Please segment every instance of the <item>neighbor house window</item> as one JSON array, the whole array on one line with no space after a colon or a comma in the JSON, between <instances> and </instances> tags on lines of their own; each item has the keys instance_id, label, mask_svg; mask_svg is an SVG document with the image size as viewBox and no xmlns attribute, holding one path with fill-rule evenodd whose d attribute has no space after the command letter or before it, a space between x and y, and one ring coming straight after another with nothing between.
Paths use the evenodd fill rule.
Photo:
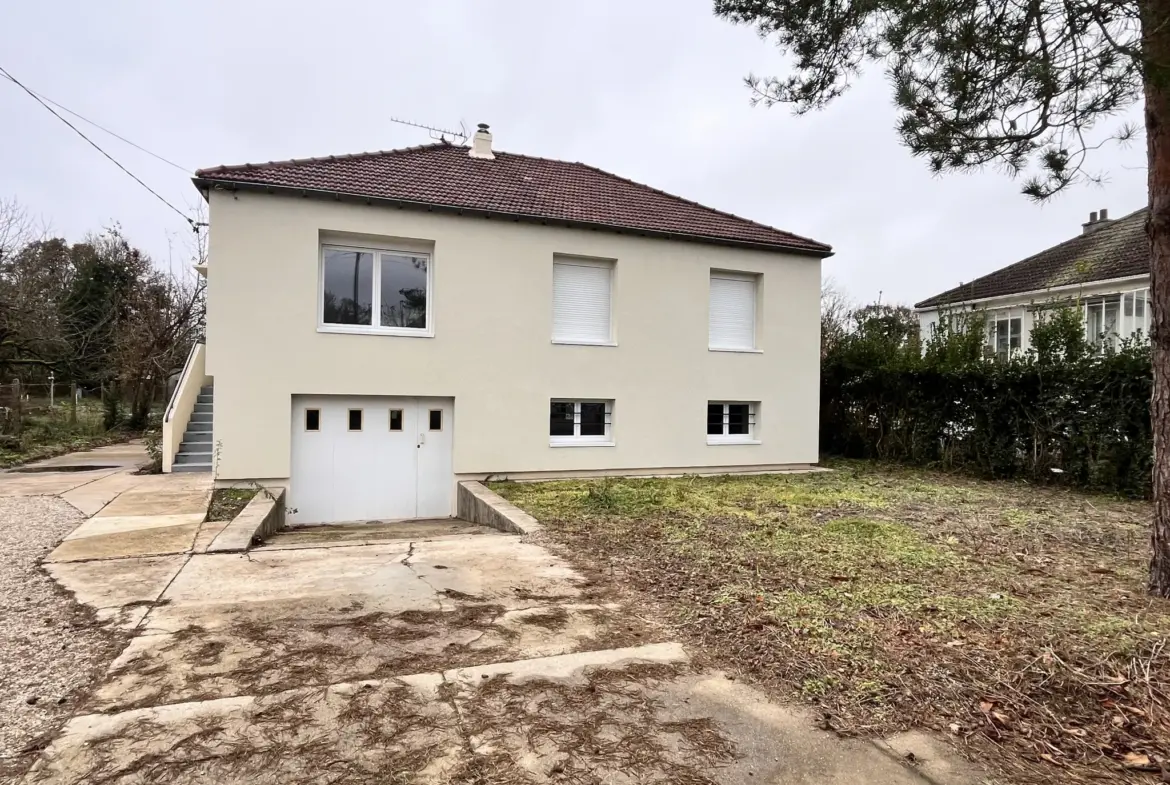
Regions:
<instances>
[{"instance_id":1,"label":"neighbor house window","mask_svg":"<svg viewBox=\"0 0 1170 785\"><path fill-rule=\"evenodd\" d=\"M1017 354L1022 348L1022 317L1012 317L1004 315L995 317L990 321L989 334L989 344L996 357L1000 359L1006 359Z\"/></svg>"},{"instance_id":2,"label":"neighbor house window","mask_svg":"<svg viewBox=\"0 0 1170 785\"><path fill-rule=\"evenodd\" d=\"M431 335L431 267L429 257L421 254L324 245L322 255L320 326L327 331L364 332L409 335Z\"/></svg>"},{"instance_id":3,"label":"neighbor house window","mask_svg":"<svg viewBox=\"0 0 1170 785\"><path fill-rule=\"evenodd\" d=\"M1092 344L1099 347L1107 346L1116 347L1121 327L1122 299L1121 294L1093 299L1085 302L1085 310L1086 338Z\"/></svg>"},{"instance_id":4,"label":"neighbor house window","mask_svg":"<svg viewBox=\"0 0 1170 785\"><path fill-rule=\"evenodd\" d=\"M613 340L611 319L613 262L558 257L553 264L553 320L552 341L559 343L588 344L611 344Z\"/></svg>"},{"instance_id":5,"label":"neighbor house window","mask_svg":"<svg viewBox=\"0 0 1170 785\"><path fill-rule=\"evenodd\" d=\"M756 404L751 402L709 402L707 409L707 443L712 444L756 443Z\"/></svg>"},{"instance_id":6,"label":"neighbor house window","mask_svg":"<svg viewBox=\"0 0 1170 785\"><path fill-rule=\"evenodd\" d=\"M712 270L710 276L709 303L709 348L713 350L752 351L756 349L756 311L758 276L750 274L744 274Z\"/></svg>"},{"instance_id":7,"label":"neighbor house window","mask_svg":"<svg viewBox=\"0 0 1170 785\"><path fill-rule=\"evenodd\" d=\"M563 446L612 445L612 401L551 400L550 405L550 444L554 446Z\"/></svg>"}]
</instances>

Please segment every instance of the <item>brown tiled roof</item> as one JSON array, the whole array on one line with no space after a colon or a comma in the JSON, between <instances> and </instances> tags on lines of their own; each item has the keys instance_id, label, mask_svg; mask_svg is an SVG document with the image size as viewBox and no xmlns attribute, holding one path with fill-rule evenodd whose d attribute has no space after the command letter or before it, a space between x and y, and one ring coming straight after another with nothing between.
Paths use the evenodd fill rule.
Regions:
<instances>
[{"instance_id":1,"label":"brown tiled roof","mask_svg":"<svg viewBox=\"0 0 1170 785\"><path fill-rule=\"evenodd\" d=\"M361 154L211 168L196 171L197 187L221 186L348 196L364 200L373 199L427 209L446 209L709 242L787 250L822 256L831 254L830 246L686 200L584 164L499 152L493 160L471 158L466 147L440 144Z\"/></svg>"},{"instance_id":2,"label":"brown tiled roof","mask_svg":"<svg viewBox=\"0 0 1170 785\"><path fill-rule=\"evenodd\" d=\"M966 301L1043 290L1064 285L1081 284L1150 273L1149 245L1145 232L1146 207L1094 230L1078 236L1018 262L916 304L915 308L926 308Z\"/></svg>"}]
</instances>

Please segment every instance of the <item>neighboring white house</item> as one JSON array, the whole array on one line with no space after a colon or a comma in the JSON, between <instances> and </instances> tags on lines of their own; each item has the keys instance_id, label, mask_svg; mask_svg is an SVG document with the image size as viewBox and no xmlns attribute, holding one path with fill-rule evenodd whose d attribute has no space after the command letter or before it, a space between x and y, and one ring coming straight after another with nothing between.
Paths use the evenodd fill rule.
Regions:
<instances>
[{"instance_id":1,"label":"neighboring white house","mask_svg":"<svg viewBox=\"0 0 1170 785\"><path fill-rule=\"evenodd\" d=\"M923 339L932 334L942 314L979 311L986 315L988 350L1000 357L1030 348L1031 330L1039 315L1054 306L1067 305L1083 310L1087 338L1096 343L1116 346L1119 339L1148 334L1150 319L1149 294L1149 250L1145 230L1146 208L1111 221L1106 210L1092 213L1078 236L1025 259L916 304Z\"/></svg>"},{"instance_id":2,"label":"neighboring white house","mask_svg":"<svg viewBox=\"0 0 1170 785\"><path fill-rule=\"evenodd\" d=\"M210 204L206 346L197 349L167 414L167 469L215 469L217 483L251 480L288 485L294 523L452 515L457 480L492 476L525 479L601 475L759 472L807 466L818 460L820 266L830 246L709 208L580 164L493 151L484 125L467 148L443 143L392 151L200 170L194 181Z\"/></svg>"}]
</instances>

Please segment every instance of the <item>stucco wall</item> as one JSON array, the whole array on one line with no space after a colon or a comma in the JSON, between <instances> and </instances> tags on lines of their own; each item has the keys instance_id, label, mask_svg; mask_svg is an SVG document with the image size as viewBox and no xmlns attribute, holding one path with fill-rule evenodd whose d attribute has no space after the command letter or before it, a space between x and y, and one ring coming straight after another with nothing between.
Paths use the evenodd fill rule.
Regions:
<instances>
[{"instance_id":1,"label":"stucco wall","mask_svg":"<svg viewBox=\"0 0 1170 785\"><path fill-rule=\"evenodd\" d=\"M468 217L259 194L211 192L206 369L217 386L214 430L220 479L288 478L292 394L386 395L455 397L454 470L456 474L799 464L817 462L820 262L808 257ZM323 233L355 242L401 238L434 246L433 338L318 333L317 324L319 250ZM567 254L616 259L613 312L616 347L551 344L553 254ZM762 273L757 344L760 354L708 351L707 308L710 269L714 268ZM614 447L549 447L549 398L613 398ZM706 445L705 416L707 400L760 401L757 445Z\"/></svg>"}]
</instances>

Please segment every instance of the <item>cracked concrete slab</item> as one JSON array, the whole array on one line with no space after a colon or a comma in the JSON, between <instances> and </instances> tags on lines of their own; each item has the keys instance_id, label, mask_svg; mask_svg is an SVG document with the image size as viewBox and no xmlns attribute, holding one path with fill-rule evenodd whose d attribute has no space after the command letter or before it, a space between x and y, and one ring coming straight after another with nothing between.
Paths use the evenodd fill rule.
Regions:
<instances>
[{"instance_id":1,"label":"cracked concrete slab","mask_svg":"<svg viewBox=\"0 0 1170 785\"><path fill-rule=\"evenodd\" d=\"M139 606L156 601L187 560L185 556L142 557L122 560L107 560L80 562L47 563L46 568L51 576L74 594L77 600L98 610L101 619L127 606Z\"/></svg>"}]
</instances>

